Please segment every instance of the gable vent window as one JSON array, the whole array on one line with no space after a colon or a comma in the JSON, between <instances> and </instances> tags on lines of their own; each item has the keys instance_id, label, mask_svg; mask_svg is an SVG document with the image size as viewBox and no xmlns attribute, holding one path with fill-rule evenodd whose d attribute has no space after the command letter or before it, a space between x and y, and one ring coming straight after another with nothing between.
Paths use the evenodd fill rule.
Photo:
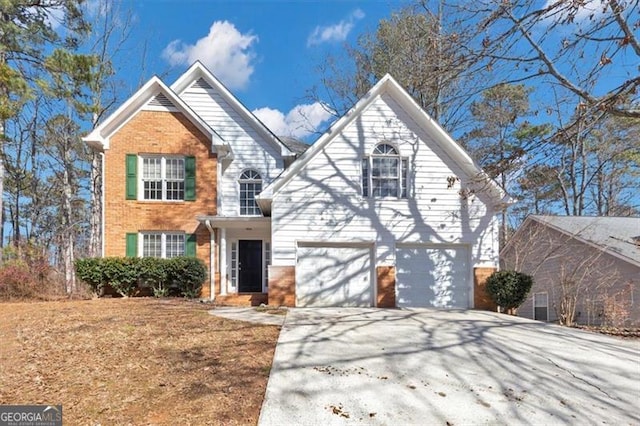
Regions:
<instances>
[{"instance_id":1,"label":"gable vent window","mask_svg":"<svg viewBox=\"0 0 640 426\"><path fill-rule=\"evenodd\" d=\"M194 88L203 89L207 90L208 89L212 89L212 86L208 83L202 78L201 78L194 82L192 86Z\"/></svg>"},{"instance_id":2,"label":"gable vent window","mask_svg":"<svg viewBox=\"0 0 640 426\"><path fill-rule=\"evenodd\" d=\"M160 107L173 108L174 106L171 100L170 100L162 93L156 95L149 103L150 106Z\"/></svg>"},{"instance_id":3,"label":"gable vent window","mask_svg":"<svg viewBox=\"0 0 640 426\"><path fill-rule=\"evenodd\" d=\"M383 198L407 198L407 184L408 160L401 157L395 147L386 143L381 143L375 147L371 155L362 159L362 193L364 197Z\"/></svg>"},{"instance_id":4,"label":"gable vent window","mask_svg":"<svg viewBox=\"0 0 640 426\"><path fill-rule=\"evenodd\" d=\"M245 216L250 216L261 215L261 211L256 202L255 198L262 190L262 179L260 174L256 171L251 169L243 171L239 179L240 193L240 215Z\"/></svg>"}]
</instances>

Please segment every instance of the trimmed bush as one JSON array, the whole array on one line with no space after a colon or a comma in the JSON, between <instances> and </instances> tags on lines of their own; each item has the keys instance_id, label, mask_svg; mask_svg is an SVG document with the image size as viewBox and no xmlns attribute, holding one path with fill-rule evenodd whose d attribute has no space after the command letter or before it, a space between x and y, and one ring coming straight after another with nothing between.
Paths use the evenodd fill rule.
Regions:
<instances>
[{"instance_id":1,"label":"trimmed bush","mask_svg":"<svg viewBox=\"0 0 640 426\"><path fill-rule=\"evenodd\" d=\"M104 259L100 258L85 258L76 260L75 263L76 277L85 283L86 283L92 293L97 296L102 296L104 292L105 279L104 277L102 264Z\"/></svg>"},{"instance_id":2,"label":"trimmed bush","mask_svg":"<svg viewBox=\"0 0 640 426\"><path fill-rule=\"evenodd\" d=\"M136 293L138 286L138 280L139 274L137 258L124 258L110 257L103 260L102 269L105 280L116 292L124 297L132 296Z\"/></svg>"},{"instance_id":3,"label":"trimmed bush","mask_svg":"<svg viewBox=\"0 0 640 426\"><path fill-rule=\"evenodd\" d=\"M167 260L167 280L173 288L177 289L178 293L182 296L189 298L194 298L199 297L202 287L207 277L207 272L206 267L201 260L193 257L176 257Z\"/></svg>"},{"instance_id":4,"label":"trimmed bush","mask_svg":"<svg viewBox=\"0 0 640 426\"><path fill-rule=\"evenodd\" d=\"M138 258L139 285L142 287L151 287L155 297L164 297L168 295L167 276L167 259L154 258L148 257L150 258Z\"/></svg>"},{"instance_id":5,"label":"trimmed bush","mask_svg":"<svg viewBox=\"0 0 640 426\"><path fill-rule=\"evenodd\" d=\"M497 305L501 307L503 311L513 311L525 301L533 284L533 278L526 274L510 270L503 270L495 272L487 279L486 288L487 293Z\"/></svg>"},{"instance_id":6,"label":"trimmed bush","mask_svg":"<svg viewBox=\"0 0 640 426\"><path fill-rule=\"evenodd\" d=\"M171 294L191 298L199 298L203 283L207 280L207 272L205 264L197 258L189 257L178 257L170 259L148 258L111 257L107 258L89 258L77 260L75 265L77 277L88 285L93 293L100 296L104 293L105 286L109 285L119 294L125 297L134 296L143 287L151 287L155 297L163 297Z\"/></svg>"}]
</instances>

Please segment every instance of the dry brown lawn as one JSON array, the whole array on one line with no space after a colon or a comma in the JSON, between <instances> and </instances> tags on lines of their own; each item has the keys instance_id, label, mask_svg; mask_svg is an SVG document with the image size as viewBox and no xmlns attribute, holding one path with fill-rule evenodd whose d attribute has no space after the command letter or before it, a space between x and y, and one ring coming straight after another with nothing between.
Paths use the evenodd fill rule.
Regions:
<instances>
[{"instance_id":1,"label":"dry brown lawn","mask_svg":"<svg viewBox=\"0 0 640 426\"><path fill-rule=\"evenodd\" d=\"M210 306L182 300L132 299L101 299L88 301L0 303L0 404L63 404L63 422L70 425L91 424L156 424L161 425L256 424L263 399L279 328L221 319L207 314Z\"/></svg>"}]
</instances>

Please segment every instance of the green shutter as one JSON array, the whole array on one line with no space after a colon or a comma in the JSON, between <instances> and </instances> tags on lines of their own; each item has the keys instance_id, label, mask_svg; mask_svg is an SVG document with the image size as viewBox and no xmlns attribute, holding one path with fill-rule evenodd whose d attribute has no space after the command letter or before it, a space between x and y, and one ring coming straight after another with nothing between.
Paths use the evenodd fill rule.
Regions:
<instances>
[{"instance_id":1,"label":"green shutter","mask_svg":"<svg viewBox=\"0 0 640 426\"><path fill-rule=\"evenodd\" d=\"M196 197L196 164L195 157L189 156L185 158L185 201L195 201Z\"/></svg>"},{"instance_id":2,"label":"green shutter","mask_svg":"<svg viewBox=\"0 0 640 426\"><path fill-rule=\"evenodd\" d=\"M137 257L138 251L138 234L136 233L127 233L126 236L126 257Z\"/></svg>"},{"instance_id":3,"label":"green shutter","mask_svg":"<svg viewBox=\"0 0 640 426\"><path fill-rule=\"evenodd\" d=\"M137 154L126 154L126 200L133 200L137 199Z\"/></svg>"},{"instance_id":4,"label":"green shutter","mask_svg":"<svg viewBox=\"0 0 640 426\"><path fill-rule=\"evenodd\" d=\"M185 256L194 257L196 256L196 234L187 234L186 236L185 251Z\"/></svg>"}]
</instances>

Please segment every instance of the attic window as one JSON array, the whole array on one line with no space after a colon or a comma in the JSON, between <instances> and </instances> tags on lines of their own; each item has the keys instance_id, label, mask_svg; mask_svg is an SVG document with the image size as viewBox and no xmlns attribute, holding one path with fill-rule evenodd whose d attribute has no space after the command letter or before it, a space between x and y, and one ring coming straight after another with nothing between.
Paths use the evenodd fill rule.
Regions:
<instances>
[{"instance_id":1,"label":"attic window","mask_svg":"<svg viewBox=\"0 0 640 426\"><path fill-rule=\"evenodd\" d=\"M163 93L160 93L154 97L149 103L150 106L161 107L171 108L174 107L172 101L167 98Z\"/></svg>"},{"instance_id":2,"label":"attic window","mask_svg":"<svg viewBox=\"0 0 640 426\"><path fill-rule=\"evenodd\" d=\"M362 159L362 192L364 197L383 198L407 198L407 182L408 162L406 158L402 158L395 147L387 143L381 143L375 147L371 155Z\"/></svg>"},{"instance_id":3,"label":"attic window","mask_svg":"<svg viewBox=\"0 0 640 426\"><path fill-rule=\"evenodd\" d=\"M192 88L196 88L208 90L206 89L212 89L211 85L202 78L200 78L195 82L193 83Z\"/></svg>"}]
</instances>

